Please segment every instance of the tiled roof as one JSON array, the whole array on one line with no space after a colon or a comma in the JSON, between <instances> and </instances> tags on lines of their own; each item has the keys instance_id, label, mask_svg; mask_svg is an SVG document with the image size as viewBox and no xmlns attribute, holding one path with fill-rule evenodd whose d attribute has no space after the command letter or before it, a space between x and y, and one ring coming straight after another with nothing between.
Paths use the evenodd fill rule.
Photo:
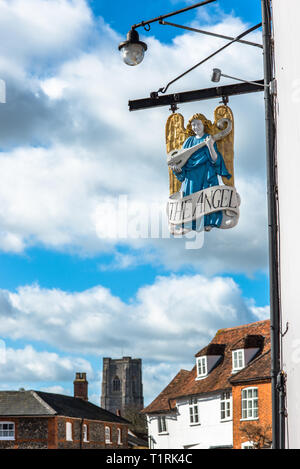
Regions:
<instances>
[{"instance_id":1,"label":"tiled roof","mask_svg":"<svg viewBox=\"0 0 300 469\"><path fill-rule=\"evenodd\" d=\"M232 350L242 349L253 348L259 348L261 349L263 347L264 337L261 335L248 334L240 339L232 346Z\"/></svg>"},{"instance_id":2,"label":"tiled roof","mask_svg":"<svg viewBox=\"0 0 300 469\"><path fill-rule=\"evenodd\" d=\"M209 345L205 347L199 352L194 356L197 357L204 356L215 355L213 356L223 355L226 346L227 345L223 344L210 343Z\"/></svg>"},{"instance_id":3,"label":"tiled roof","mask_svg":"<svg viewBox=\"0 0 300 469\"><path fill-rule=\"evenodd\" d=\"M128 430L128 445L131 447L147 447L148 445L147 436L143 437L145 436L141 437L140 435L134 433L130 430Z\"/></svg>"},{"instance_id":4,"label":"tiled roof","mask_svg":"<svg viewBox=\"0 0 300 469\"><path fill-rule=\"evenodd\" d=\"M262 336L263 340L259 352L260 357L270 349L270 320L265 320L246 325L225 329L219 330L208 346L223 345L223 352L222 357L214 369L210 372L206 378L200 380L196 380L196 366L190 371L181 370L170 383L157 397L154 401L143 410L144 413L154 413L170 411L170 408L175 408L177 399L181 397L185 397L228 389L232 388L231 378L238 375L232 375L232 347L237 343L248 335L253 336ZM251 370L251 374L259 376L260 372L264 373L263 369L260 370L260 364L256 372L255 365ZM204 347L196 356L202 356L202 352L208 347ZM243 371L245 372L250 367L250 363Z\"/></svg>"},{"instance_id":5,"label":"tiled roof","mask_svg":"<svg viewBox=\"0 0 300 469\"><path fill-rule=\"evenodd\" d=\"M267 379L271 379L271 368L270 349L255 359L245 368L235 374L229 381L233 384L243 383L245 382L262 380Z\"/></svg>"},{"instance_id":6,"label":"tiled roof","mask_svg":"<svg viewBox=\"0 0 300 469\"><path fill-rule=\"evenodd\" d=\"M0 416L37 416L56 415L109 422L124 423L128 423L127 420L89 402L78 398L57 394L38 391L0 391Z\"/></svg>"},{"instance_id":7,"label":"tiled roof","mask_svg":"<svg viewBox=\"0 0 300 469\"><path fill-rule=\"evenodd\" d=\"M31 391L0 391L0 416L15 416L30 415L35 416L54 415L56 410L50 408L47 404L38 397L35 392Z\"/></svg>"},{"instance_id":8,"label":"tiled roof","mask_svg":"<svg viewBox=\"0 0 300 469\"><path fill-rule=\"evenodd\" d=\"M185 381L190 374L190 372L186 370L180 370L179 372L168 385L159 395L152 403L142 410L142 413L150 412L157 412L166 410L170 410L170 406L169 399L171 397L183 386Z\"/></svg>"}]
</instances>

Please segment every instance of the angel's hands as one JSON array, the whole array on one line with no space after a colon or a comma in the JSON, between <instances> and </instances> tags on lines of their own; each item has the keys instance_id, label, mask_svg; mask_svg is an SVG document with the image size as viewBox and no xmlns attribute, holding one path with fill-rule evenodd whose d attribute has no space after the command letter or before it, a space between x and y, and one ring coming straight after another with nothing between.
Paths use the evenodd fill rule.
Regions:
<instances>
[{"instance_id":1,"label":"angel's hands","mask_svg":"<svg viewBox=\"0 0 300 469\"><path fill-rule=\"evenodd\" d=\"M218 156L215 150L214 145L215 141L213 137L214 136L209 135L206 139L206 144L208 148L210 155L214 163L216 161Z\"/></svg>"},{"instance_id":2,"label":"angel's hands","mask_svg":"<svg viewBox=\"0 0 300 469\"><path fill-rule=\"evenodd\" d=\"M171 168L171 170L175 172L176 173L181 173L182 171L183 170L176 165L172 165Z\"/></svg>"},{"instance_id":3,"label":"angel's hands","mask_svg":"<svg viewBox=\"0 0 300 469\"><path fill-rule=\"evenodd\" d=\"M206 137L205 142L206 140L206 145L211 148L213 148L214 144L214 139L212 135L208 135L210 136Z\"/></svg>"}]
</instances>

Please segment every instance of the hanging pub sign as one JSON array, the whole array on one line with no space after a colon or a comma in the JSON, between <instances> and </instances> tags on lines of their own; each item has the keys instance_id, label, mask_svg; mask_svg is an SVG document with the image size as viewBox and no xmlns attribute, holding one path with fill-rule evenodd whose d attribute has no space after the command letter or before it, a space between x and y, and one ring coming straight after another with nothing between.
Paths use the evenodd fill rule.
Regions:
<instances>
[{"instance_id":1,"label":"hanging pub sign","mask_svg":"<svg viewBox=\"0 0 300 469\"><path fill-rule=\"evenodd\" d=\"M205 231L209 231L213 228L227 229L238 225L240 198L234 186L234 122L232 110L224 104L216 108L214 112L214 124L202 114L195 114L189 119L186 129L184 125L184 117L176 112L169 116L166 125L167 164L169 168L170 190L170 195L167 208L169 227L171 234L184 234L192 230L199 230L204 226Z\"/></svg>"}]
</instances>

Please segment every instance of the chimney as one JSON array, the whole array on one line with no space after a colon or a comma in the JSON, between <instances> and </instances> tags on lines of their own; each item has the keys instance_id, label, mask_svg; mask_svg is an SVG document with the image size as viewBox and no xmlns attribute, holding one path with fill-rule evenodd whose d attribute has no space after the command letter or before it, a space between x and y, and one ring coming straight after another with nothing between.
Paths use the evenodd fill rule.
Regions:
<instances>
[{"instance_id":1,"label":"chimney","mask_svg":"<svg viewBox=\"0 0 300 469\"><path fill-rule=\"evenodd\" d=\"M73 381L74 387L74 397L76 398L80 398L84 400L88 401L88 382L86 379L86 373L83 373L77 372L76 375L74 382Z\"/></svg>"}]
</instances>

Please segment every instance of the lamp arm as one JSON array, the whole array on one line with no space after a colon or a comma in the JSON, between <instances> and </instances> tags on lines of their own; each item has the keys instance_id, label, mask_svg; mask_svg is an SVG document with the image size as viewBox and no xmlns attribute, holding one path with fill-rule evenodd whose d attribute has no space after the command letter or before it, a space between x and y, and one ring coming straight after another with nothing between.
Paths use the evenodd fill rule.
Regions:
<instances>
[{"instance_id":1,"label":"lamp arm","mask_svg":"<svg viewBox=\"0 0 300 469\"><path fill-rule=\"evenodd\" d=\"M186 7L182 9L154 18L147 21L143 21L139 23L132 26L132 29L135 29L139 27L144 27L151 24L151 23L160 21L166 18L182 13L201 6L204 6L211 3L215 2L217 0L207 0L200 2L191 6Z\"/></svg>"},{"instance_id":2,"label":"lamp arm","mask_svg":"<svg viewBox=\"0 0 300 469\"><path fill-rule=\"evenodd\" d=\"M196 68L204 63L225 49L234 43L239 41L239 39L240 39L248 34L253 31L261 27L262 23L260 23L250 28L239 35L231 41L223 46L207 57L174 79L167 84L165 88L160 88L157 92L151 93L152 96L156 95L155 94L160 92L164 94L168 89L170 85L192 71Z\"/></svg>"},{"instance_id":3,"label":"lamp arm","mask_svg":"<svg viewBox=\"0 0 300 469\"><path fill-rule=\"evenodd\" d=\"M235 38L228 36L199 29L173 23L162 20L158 22L162 25L166 25L175 27L193 32L195 32L223 39L232 40ZM263 47L261 44L249 41L239 40L237 42L247 45L253 46L256 47L263 49Z\"/></svg>"},{"instance_id":4,"label":"lamp arm","mask_svg":"<svg viewBox=\"0 0 300 469\"><path fill-rule=\"evenodd\" d=\"M268 87L271 85L267 84L269 85L260 84L256 82L244 80L239 78L228 75L222 73L221 76L232 79L242 82L247 83L253 84L264 87L266 86Z\"/></svg>"}]
</instances>

